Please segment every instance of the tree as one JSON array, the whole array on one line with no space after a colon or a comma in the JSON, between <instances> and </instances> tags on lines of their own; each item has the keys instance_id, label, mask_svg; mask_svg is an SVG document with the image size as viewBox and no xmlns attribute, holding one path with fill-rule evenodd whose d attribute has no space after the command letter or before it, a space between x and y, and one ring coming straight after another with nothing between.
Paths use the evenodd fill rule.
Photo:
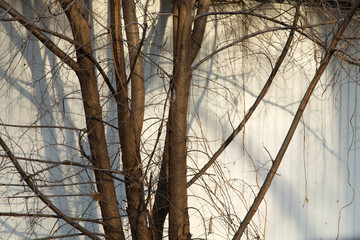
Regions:
<instances>
[{"instance_id":1,"label":"tree","mask_svg":"<svg viewBox=\"0 0 360 240\"><path fill-rule=\"evenodd\" d=\"M153 29L160 23L150 19L152 1L110 0L109 5L109 18L108 25L103 26L97 15L99 11L91 8L91 1L71 0L47 1L35 2L44 6L39 13L35 4L24 9L33 12L33 22L16 8L28 4L23 2L12 5L9 1L1 0L0 6L4 11L3 21L17 22L27 29L31 37L39 40L52 55L68 66L59 66L75 72L81 96L85 131L79 128L67 128L61 125L41 124L40 127L78 132L79 139L78 144L65 144L66 149L76 148L77 161L67 161L56 155L58 161L36 160L25 151L23 160L1 137L0 144L22 180L22 186L32 191L33 196L46 204L37 209L39 217L61 219L71 226L72 236L85 235L92 239L128 239L126 226L130 226L132 239L161 239L165 236L164 225L168 214L168 229L169 239L191 239L187 188L204 175L207 170L242 129L268 91L293 43L295 34L310 39L324 49L324 56L302 101L287 135L252 206L236 231L233 239L240 239L258 208L275 175L304 110L315 87L335 51L336 46L360 4L360 0L355 2L328 46L324 46L319 40L308 34L307 30L317 27L299 26L302 2L294 3L294 9L290 7L290 20L260 14L264 3L234 4L237 10L227 11L215 6L209 12L211 0L174 0L172 8L172 33L171 74L155 60L163 56L153 56L145 50L150 22ZM205 166L195 173L194 177L188 182L188 145L191 141L188 135L189 98L192 85L192 77L194 70L211 57L245 40L258 35L285 30L289 32L287 40L262 90L240 124L213 155ZM203 40L208 19L211 15L220 16L253 16L275 24L275 27L242 36L205 57L202 61L196 62ZM152 143L146 143L144 125L147 108L145 83L148 74L145 69L148 64L157 69L168 83L163 92L162 117L152 116L157 119L157 130L149 134ZM71 180L70 186L80 193L80 199L91 196L90 206L97 201L101 219L96 219L95 214L89 219L84 218L88 209L82 209L82 216L74 217L61 207L61 198L71 199L68 186L60 196L50 196L43 192L46 187L55 187ZM94 44L101 35L105 35L108 43L101 47L103 52L110 52L111 58L106 64L102 63ZM61 166L67 166L74 171L74 178L65 174L63 180L51 181L54 171L61 171ZM55 30L43 22L47 18L62 22L64 31ZM125 187L126 207L120 202L119 189L121 185ZM104 234L95 227L85 227L84 221L102 225ZM119 153L114 152L110 136L119 142ZM116 102L115 114L105 104ZM79 188L83 184L89 185L93 192ZM100 25L103 33L94 31L94 25ZM49 239L57 237L56 230L51 232ZM45 208L54 212L41 215ZM37 128L34 122L27 129ZM99 83L104 80L107 90ZM31 211L21 216L32 216ZM108 96L102 96L103 91L108 92ZM117 166L118 156L122 159ZM9 133L8 142L13 138ZM17 212L8 214L15 217ZM118 136L113 136L114 130ZM162 6L168 5L163 1Z\"/></svg>"}]
</instances>

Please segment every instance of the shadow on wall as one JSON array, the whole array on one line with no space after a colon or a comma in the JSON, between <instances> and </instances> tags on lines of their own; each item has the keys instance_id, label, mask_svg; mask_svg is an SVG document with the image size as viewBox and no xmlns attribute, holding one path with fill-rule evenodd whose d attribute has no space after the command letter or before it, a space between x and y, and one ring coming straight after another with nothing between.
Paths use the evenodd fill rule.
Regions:
<instances>
[{"instance_id":1,"label":"shadow on wall","mask_svg":"<svg viewBox=\"0 0 360 240\"><path fill-rule=\"evenodd\" d=\"M358 153L358 120L359 116L357 92L357 84L358 80L348 75L342 77L352 83L340 90L340 98L336 98L336 89L328 88L332 70L328 69L327 76L323 76L325 87L319 86L315 93L283 161L279 174L275 179L267 195L268 209L269 213L267 221L266 239L280 239L284 238L297 239L335 239L339 232L339 239L360 239L357 224L360 215L357 200L359 195L355 189L355 201L345 208L347 204L351 202L353 191L348 182L348 176L353 186L358 186L355 174L360 170L356 163L356 157ZM258 177L261 184L266 176L266 160L270 159L263 146L269 149L273 157L275 157L302 97L303 93L312 77L307 68L298 67L289 75L277 80L266 98L262 101L261 105L247 125L244 143L240 140L242 132L219 159L218 163L244 161L240 164L249 166L250 172L253 160L262 171ZM236 99L241 95L245 96L247 108L251 105L266 78L267 74L261 75L259 69L253 66L255 71L241 72L241 59L234 69L237 78L241 79L245 78L247 86L235 81L233 76L219 73L219 67L214 66L219 63L228 66L215 58L211 62L209 72L208 66L197 70L194 79L194 86L198 87L200 91L193 93L191 106L195 113L191 113L190 122L190 128L195 129L199 128L193 120L198 117L202 123L207 122L201 127L201 133L193 130L199 136L210 139L211 150L215 151L220 145L220 139L226 139L241 120L243 113L236 113L238 107L240 111L247 111L242 108L244 103ZM219 123L218 116L226 116L226 108L221 102L229 101L234 106L230 114L235 120L231 123L230 118L224 117L222 132L217 130ZM244 175L250 175L250 173L228 164L233 179L245 179ZM218 84L228 91L237 91L241 94L233 93L234 98L226 98L225 94L210 94L216 91ZM288 89L286 79L295 80L301 86L295 85ZM197 161L195 165L201 167L200 158L192 157ZM341 103L340 109L335 108L337 102ZM249 156L244 152L244 145L246 145ZM339 67L335 62L329 68ZM296 66L297 61L287 63ZM302 50L308 50L305 44ZM251 174L253 179L255 174L252 170ZM351 140L354 134L356 139Z\"/></svg>"},{"instance_id":2,"label":"shadow on wall","mask_svg":"<svg viewBox=\"0 0 360 240\"><path fill-rule=\"evenodd\" d=\"M52 199L54 204L71 217L97 217L96 204L92 197L95 190L93 185L94 179L85 169L59 164L63 161L72 161L88 165L87 160L80 158L78 142L81 132L75 129L82 129L84 120L81 99L78 87L77 79L74 74L64 74L63 63L59 60L28 32L22 32L23 27L14 28L12 23L2 23L3 34L7 34L6 41L10 41L11 47L7 50L17 55L18 63L14 62L8 63L16 66L14 72L17 76L7 72L6 65L1 66L0 73L4 76L2 82L3 87L7 81L9 96L16 96L11 104L17 104L16 109L9 109L9 115L5 124L17 124L30 127L16 129L22 133L8 136L8 140L16 141L17 146L15 152L17 156L32 159L36 158L45 161L49 161L53 163L43 163L27 161L21 161L23 168L27 169L29 174L35 174L37 185L42 185L41 189L45 195ZM0 229L1 235L13 239L17 237L21 239L37 237L44 235L49 236L49 231L61 235L67 235L74 232L73 228L61 220L51 219L43 219L35 217L26 217L14 225L8 224L2 217ZM40 4L30 5L34 2L20 2L14 7L18 10L22 9L28 19L33 21L39 17L46 17L48 13L46 8L39 9ZM25 201L22 211L34 214L38 212L52 214L38 198L30 197L34 201ZM98 226L88 222L84 226L97 232L101 231ZM13 206L6 203L6 207L2 210L14 211ZM29 109L24 109L22 105L25 101ZM39 10L38 15L34 13L33 9ZM52 21L45 22L51 27ZM18 193L11 193L16 195L25 190L21 189ZM20 39L25 39L25 41L15 42ZM45 230L41 227L45 226L49 228ZM33 194L24 192L31 197ZM54 126L63 126L63 129ZM20 139L15 139L19 135Z\"/></svg>"}]
</instances>

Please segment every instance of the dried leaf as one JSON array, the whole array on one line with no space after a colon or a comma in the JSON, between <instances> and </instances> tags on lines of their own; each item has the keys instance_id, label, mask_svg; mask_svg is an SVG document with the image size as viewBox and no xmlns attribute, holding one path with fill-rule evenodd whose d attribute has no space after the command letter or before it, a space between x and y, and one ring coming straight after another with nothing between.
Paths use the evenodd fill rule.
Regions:
<instances>
[{"instance_id":1,"label":"dried leaf","mask_svg":"<svg viewBox=\"0 0 360 240\"><path fill-rule=\"evenodd\" d=\"M93 200L96 201L101 201L102 199L102 197L100 193L99 192L95 192L93 195Z\"/></svg>"}]
</instances>

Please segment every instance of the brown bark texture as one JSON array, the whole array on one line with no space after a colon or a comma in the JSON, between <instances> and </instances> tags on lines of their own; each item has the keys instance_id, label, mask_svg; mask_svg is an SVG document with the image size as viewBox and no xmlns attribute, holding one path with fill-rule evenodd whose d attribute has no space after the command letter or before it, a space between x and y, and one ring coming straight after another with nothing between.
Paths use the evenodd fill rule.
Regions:
<instances>
[{"instance_id":1,"label":"brown bark texture","mask_svg":"<svg viewBox=\"0 0 360 240\"><path fill-rule=\"evenodd\" d=\"M187 153L186 143L187 115L187 108L191 77L189 56L190 50L190 44L192 17L191 13L192 7L191 1L174 1L174 16L173 21L174 67L173 71L174 77L171 84L172 90L172 98L170 102L170 108L169 112L170 116L168 125L169 131L169 212L169 239L177 239L179 240L190 239L189 219L187 205L187 194L186 181L187 165L186 161Z\"/></svg>"},{"instance_id":2,"label":"brown bark texture","mask_svg":"<svg viewBox=\"0 0 360 240\"><path fill-rule=\"evenodd\" d=\"M195 59L199 51L205 31L207 16L200 17L194 22L194 26L192 29L193 20L192 11L195 1L174 1L173 6L173 51L174 57L173 78L171 81L171 95L169 115L167 126L166 138L163 157L158 185L153 210L153 219L156 231L156 240L162 239L163 227L168 212L169 214L169 239L187 239L191 237L189 229L189 219L187 211L187 165L186 161L187 155L187 149L186 145L187 141L186 133L187 129L187 109L192 75L191 72L191 65ZM200 0L198 3L197 16L209 12L210 0Z\"/></svg>"},{"instance_id":3,"label":"brown bark texture","mask_svg":"<svg viewBox=\"0 0 360 240\"><path fill-rule=\"evenodd\" d=\"M169 239L191 239L189 224L189 219L187 205L187 145L187 138L186 134L187 130L187 124L188 102L192 77L191 70L191 65L198 53L204 33L206 18L199 18L194 25L194 29L192 29L193 18L192 13L194 1L174 1L173 11L173 37L174 57L173 78L171 84L172 95L171 96L168 127L169 169ZM209 1L199 1L198 15L208 11Z\"/></svg>"},{"instance_id":4,"label":"brown bark texture","mask_svg":"<svg viewBox=\"0 0 360 240\"><path fill-rule=\"evenodd\" d=\"M122 225L113 179L106 171L111 169L110 162L105 135L104 125L102 119L102 113L94 65L91 60L77 50L77 61L80 67L76 72L79 79L83 100L89 144L91 151L91 158L93 163L98 170L95 170L95 174L97 189L100 194L100 198L99 203L104 224L103 227L107 239L124 239L124 235ZM66 14L72 29L74 40L80 43L88 52L92 53L91 44L90 27L86 18L86 12L81 1L62 1L61 4Z\"/></svg>"},{"instance_id":5,"label":"brown bark texture","mask_svg":"<svg viewBox=\"0 0 360 240\"><path fill-rule=\"evenodd\" d=\"M186 144L187 116L187 107L190 89L191 77L191 66L200 48L206 25L206 16L197 18L192 29L193 20L192 11L195 1L186 0L182 1L174 1L173 41L174 49L174 60L173 77L171 81L171 99L164 154L159 183L155 201L153 218L155 223L156 236L149 230L147 220L147 209L144 194L142 162L140 155L140 139L144 117L144 108L145 98L143 58L141 54L141 43L134 1L110 0L110 35L116 78L116 90L114 90L108 78L92 55L91 38L91 30L88 10L80 0L62 0L55 3L60 3L67 17L74 37L69 41L76 48L76 61L67 55L34 25L29 22L3 1L0 1L0 7L8 10L15 17L51 51L75 71L79 79L86 121L86 125L91 154L90 159L95 168L95 175L99 202L106 239L125 239L113 179L109 173L111 169L106 140L95 67L100 71L114 96L117 102L118 112L118 123L121 153L126 185L127 203L127 210L133 239L161 239L165 218L169 211L169 227L170 239L190 239L189 218L187 212L187 201L186 178L187 166L186 162L187 150ZM128 79L126 73L121 18L121 7L123 13L130 64L130 73ZM197 15L205 14L209 8L210 0L199 0ZM97 239L79 225L69 220L70 224L90 237ZM62 218L66 221L66 216L59 213ZM127 92L130 84L132 93Z\"/></svg>"},{"instance_id":6,"label":"brown bark texture","mask_svg":"<svg viewBox=\"0 0 360 240\"><path fill-rule=\"evenodd\" d=\"M134 239L150 239L151 235L147 222L147 206L145 205L142 164L139 150L140 138L144 114L144 102L145 98L144 81L144 73L143 60L139 53L140 44L139 31L135 10L135 5L134 1L124 1L112 0L110 5L111 13L111 38L114 61L116 73L116 83L117 91L115 98L117 102L118 112L118 120L119 136L121 148L123 168L125 175L125 179L127 202L127 212L130 224L132 235ZM121 6L123 9L126 36L127 37L131 70L129 79L131 82L131 96L129 96L128 87L128 83L124 61L124 43L122 34L121 13Z\"/></svg>"}]
</instances>

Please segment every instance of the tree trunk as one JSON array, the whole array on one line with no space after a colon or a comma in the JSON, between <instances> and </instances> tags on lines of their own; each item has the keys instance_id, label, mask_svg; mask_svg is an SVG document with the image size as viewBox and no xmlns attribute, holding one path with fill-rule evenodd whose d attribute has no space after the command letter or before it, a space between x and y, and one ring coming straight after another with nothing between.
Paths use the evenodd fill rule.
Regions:
<instances>
[{"instance_id":1,"label":"tree trunk","mask_svg":"<svg viewBox=\"0 0 360 240\"><path fill-rule=\"evenodd\" d=\"M163 225L167 214L169 211L169 239L190 239L189 224L189 220L187 210L187 188L186 184L187 178L187 165L186 161L187 155L187 138L186 134L187 130L187 108L190 89L190 85L192 76L191 71L191 66L199 51L205 31L207 16L199 17L195 20L193 31L191 29L193 20L192 13L194 1L182 0L174 1L173 12L173 47L174 57L173 78L171 82L171 97L169 115L164 152L159 181L154 204L153 217L156 230L156 240L162 239ZM210 0L199 0L198 5L197 16L208 12L210 3Z\"/></svg>"},{"instance_id":2,"label":"tree trunk","mask_svg":"<svg viewBox=\"0 0 360 240\"><path fill-rule=\"evenodd\" d=\"M76 71L80 83L86 120L87 130L91 152L91 156L93 163L97 169L101 169L105 170L95 170L95 174L97 189L100 194L100 198L99 203L104 224L104 230L106 235L106 239L125 239L122 227L121 219L113 180L111 176L104 171L111 170L105 135L104 126L102 119L102 109L100 103L96 76L94 66L91 60L77 51L77 60L81 69ZM81 1L62 1L62 6L65 11L71 26L74 38L78 42L90 53L92 52L91 46L90 27L86 19L86 13Z\"/></svg>"},{"instance_id":3,"label":"tree trunk","mask_svg":"<svg viewBox=\"0 0 360 240\"><path fill-rule=\"evenodd\" d=\"M135 132L135 143L138 150L139 147L140 137L143 123L144 115L145 93L144 74L144 68L143 59L140 53L141 43L139 36L139 29L137 20L134 0L122 0L124 18L126 37L127 37L131 70L130 74L131 84L131 102L132 115Z\"/></svg>"},{"instance_id":4,"label":"tree trunk","mask_svg":"<svg viewBox=\"0 0 360 240\"><path fill-rule=\"evenodd\" d=\"M133 1L127 1L123 2L123 8L127 36L129 43L129 49L131 68L130 76L132 89L131 100L128 95L128 85L125 72L124 56L122 35L120 6L120 0L112 0L110 8L111 10L111 31L112 45L116 75L117 93L115 97L117 102L118 112L118 123L122 157L123 168L125 175L125 179L127 199L127 212L130 223L132 235L133 239L150 239L151 235L147 225L147 213L144 196L142 164L139 148L140 138L142 127L144 113L143 113L145 93L144 88L144 84L143 61L137 50L140 46L138 26L136 25L137 19L135 13L135 5Z\"/></svg>"},{"instance_id":5,"label":"tree trunk","mask_svg":"<svg viewBox=\"0 0 360 240\"><path fill-rule=\"evenodd\" d=\"M154 225L155 229L155 240L162 240L164 224L166 217L169 212L169 207L168 194L169 188L168 184L169 182L168 178L169 174L169 140L168 142L169 133L167 132L166 135L163 158L159 175L158 186L156 192L152 215ZM170 130L167 127L167 131Z\"/></svg>"},{"instance_id":6,"label":"tree trunk","mask_svg":"<svg viewBox=\"0 0 360 240\"><path fill-rule=\"evenodd\" d=\"M173 33L174 37L174 68L173 72L174 76L172 83L172 98L170 104L170 115L168 127L169 127L169 200L170 204L169 213L169 239L190 239L189 222L187 203L187 192L186 181L187 165L186 161L187 157L186 137L187 123L187 107L189 95L191 78L191 63L189 58L191 37L192 13L192 1L174 1Z\"/></svg>"}]
</instances>

